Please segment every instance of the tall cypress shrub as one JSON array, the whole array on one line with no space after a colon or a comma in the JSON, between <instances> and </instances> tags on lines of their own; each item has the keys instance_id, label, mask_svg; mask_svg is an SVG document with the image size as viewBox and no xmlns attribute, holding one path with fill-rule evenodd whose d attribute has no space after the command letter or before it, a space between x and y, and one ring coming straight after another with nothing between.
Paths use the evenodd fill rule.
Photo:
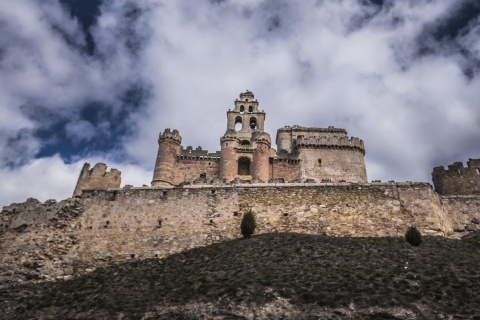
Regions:
<instances>
[{"instance_id":1,"label":"tall cypress shrub","mask_svg":"<svg viewBox=\"0 0 480 320\"><path fill-rule=\"evenodd\" d=\"M245 239L246 239L250 238L253 233L254 235L254 233L256 226L255 216L252 210L251 209L245 213L242 218L241 224L240 226L241 232Z\"/></svg>"}]
</instances>

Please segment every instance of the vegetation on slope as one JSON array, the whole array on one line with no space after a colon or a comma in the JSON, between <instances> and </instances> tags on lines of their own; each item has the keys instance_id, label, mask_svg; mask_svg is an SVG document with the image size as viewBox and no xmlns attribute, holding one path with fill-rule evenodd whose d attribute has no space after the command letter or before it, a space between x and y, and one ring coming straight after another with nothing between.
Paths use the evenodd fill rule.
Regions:
<instances>
[{"instance_id":1,"label":"vegetation on slope","mask_svg":"<svg viewBox=\"0 0 480 320\"><path fill-rule=\"evenodd\" d=\"M47 314L60 318L117 318L120 314L126 319L141 319L147 311L173 305L182 305L190 303L213 303L217 306L236 304L261 305L280 298L301 309L310 310L317 308L329 309L348 308L364 309L373 307L388 308L401 307L412 311L418 319L430 319L442 315L454 315L459 319L480 319L480 236L462 240L452 240L435 237L425 237L420 247L409 246L403 238L336 238L324 236L297 234L264 234L253 237L249 240L236 240L196 249L164 258L129 262L97 270L89 274L68 281L21 285L0 290L0 305L5 319L32 318ZM164 318L183 318L178 313Z\"/></svg>"}]
</instances>

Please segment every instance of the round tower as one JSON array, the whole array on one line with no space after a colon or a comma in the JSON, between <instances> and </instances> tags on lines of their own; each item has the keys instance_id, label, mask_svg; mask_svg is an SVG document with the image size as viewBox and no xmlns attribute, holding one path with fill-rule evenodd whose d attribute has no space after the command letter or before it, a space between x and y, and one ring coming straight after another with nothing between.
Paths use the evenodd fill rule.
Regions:
<instances>
[{"instance_id":1,"label":"round tower","mask_svg":"<svg viewBox=\"0 0 480 320\"><path fill-rule=\"evenodd\" d=\"M238 142L236 138L234 132L231 136L227 132L221 139L221 150L219 172L219 176L220 180L225 180L227 183L235 179L237 175L236 147L238 146Z\"/></svg>"},{"instance_id":2,"label":"round tower","mask_svg":"<svg viewBox=\"0 0 480 320\"><path fill-rule=\"evenodd\" d=\"M264 132L254 132L252 136L252 140L256 146L254 150L253 157L253 170L252 178L265 182L268 182L270 177L270 169L269 160L271 144L271 140L269 134Z\"/></svg>"},{"instance_id":3,"label":"round tower","mask_svg":"<svg viewBox=\"0 0 480 320\"><path fill-rule=\"evenodd\" d=\"M175 128L172 133L168 127L159 137L158 141L159 145L153 178L152 182L152 186L170 186L174 185L177 167L176 168L177 157L182 139L179 133Z\"/></svg>"},{"instance_id":4,"label":"round tower","mask_svg":"<svg viewBox=\"0 0 480 320\"><path fill-rule=\"evenodd\" d=\"M276 141L278 153L284 152L291 153L292 153L292 129L288 126L285 127L277 130L277 134Z\"/></svg>"}]
</instances>

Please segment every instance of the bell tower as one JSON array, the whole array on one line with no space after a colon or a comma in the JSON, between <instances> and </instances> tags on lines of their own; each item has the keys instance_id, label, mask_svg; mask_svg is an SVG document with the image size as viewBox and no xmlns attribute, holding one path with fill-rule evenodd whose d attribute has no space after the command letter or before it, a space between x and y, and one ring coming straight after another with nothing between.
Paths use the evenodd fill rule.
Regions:
<instances>
[{"instance_id":1,"label":"bell tower","mask_svg":"<svg viewBox=\"0 0 480 320\"><path fill-rule=\"evenodd\" d=\"M240 94L240 99L236 99L234 103L234 109L227 112L227 132L233 130L239 138L243 139L244 138L251 142L252 133L256 131L264 131L265 114L263 111L259 111L259 103L254 97L253 92L247 91Z\"/></svg>"},{"instance_id":2,"label":"bell tower","mask_svg":"<svg viewBox=\"0 0 480 320\"><path fill-rule=\"evenodd\" d=\"M268 182L269 178L269 158L271 143L270 136L264 132L264 124L266 116L265 112L259 110L259 103L254 97L253 93L248 90L240 95L239 99L236 99L234 103L234 109L227 112L227 129L221 141L220 179L229 182L238 177L243 180L248 180L255 179Z\"/></svg>"}]
</instances>

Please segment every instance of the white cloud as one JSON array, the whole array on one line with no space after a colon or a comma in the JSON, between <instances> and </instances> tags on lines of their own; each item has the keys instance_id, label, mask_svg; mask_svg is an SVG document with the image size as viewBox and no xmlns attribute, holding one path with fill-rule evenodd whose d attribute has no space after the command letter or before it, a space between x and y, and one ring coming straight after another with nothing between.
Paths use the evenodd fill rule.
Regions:
<instances>
[{"instance_id":1,"label":"white cloud","mask_svg":"<svg viewBox=\"0 0 480 320\"><path fill-rule=\"evenodd\" d=\"M19 158L27 164L17 169L0 169L7 175L42 180L39 176L28 174L34 164L51 163L73 188L82 160L66 166L60 158L32 159L44 142L31 133L40 124L25 115L19 107L36 103L50 111L74 119L66 127L67 134L73 141L95 139L94 129L108 131L110 122L101 128L72 115L88 101L101 101L113 106L115 115L123 114L122 93L133 84L145 83L152 96L140 111L125 113L127 124L135 131L119 138L128 157L114 165L135 185L149 184L156 154L158 134L166 127L179 129L185 145L201 146L212 151L219 149L219 138L226 129L226 113L242 90L252 90L267 113L266 128L274 140L277 129L285 125L328 126L344 127L353 135L364 139L367 150L367 171L370 179L428 181L433 166L480 156L479 128L480 110L477 106L480 96L478 76L465 77L465 68L480 58L478 35L480 22L476 19L455 41L436 43L428 35L434 25L452 13L459 4L454 1L386 1L383 7L362 5L360 1L247 1L195 2L146 0L133 2L105 1L98 22L91 30L96 46L95 56L88 56L74 46L66 44L64 37L51 26L57 24L78 47L85 43L85 37L77 21L53 1L42 4L32 1L19 1L0 13L8 31L3 39L9 43L8 50L0 54L0 104L0 147L9 160ZM9 149L8 143L22 131L18 145L27 147ZM96 149L90 156L107 161L112 158ZM419 54L421 45L436 46L432 54ZM60 197L64 188L51 185L52 197ZM471 61L459 53L459 44L469 51ZM18 194L36 194L33 188L19 189Z\"/></svg>"}]
</instances>

